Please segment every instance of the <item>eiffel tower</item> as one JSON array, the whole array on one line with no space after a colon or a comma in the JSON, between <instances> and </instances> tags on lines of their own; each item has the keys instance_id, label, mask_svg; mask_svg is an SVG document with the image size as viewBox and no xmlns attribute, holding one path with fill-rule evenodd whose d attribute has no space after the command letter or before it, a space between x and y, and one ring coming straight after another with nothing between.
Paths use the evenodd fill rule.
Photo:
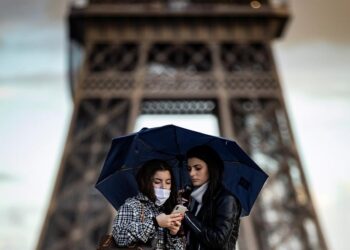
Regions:
<instances>
[{"instance_id":1,"label":"eiffel tower","mask_svg":"<svg viewBox=\"0 0 350 250\"><path fill-rule=\"evenodd\" d=\"M276 249L307 250L312 249L323 250L327 248L302 168L291 130L271 46L273 40L281 37L289 17L288 4L282 0L92 0L76 2L69 9L69 71L74 110L67 140L55 186L37 247L39 249L95 249L100 236L109 232L114 210L94 188L102 164L112 138L133 131L137 117L143 114L211 114L218 118L221 136L235 139L258 163L270 176L250 216L242 219L238 245L240 250L265 250Z\"/></svg>"}]
</instances>

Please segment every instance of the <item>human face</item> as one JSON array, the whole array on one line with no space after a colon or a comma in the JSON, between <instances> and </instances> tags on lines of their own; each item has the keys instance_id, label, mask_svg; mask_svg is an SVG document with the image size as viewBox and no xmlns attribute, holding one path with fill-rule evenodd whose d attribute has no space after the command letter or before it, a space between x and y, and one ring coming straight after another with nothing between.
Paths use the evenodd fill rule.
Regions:
<instances>
[{"instance_id":1,"label":"human face","mask_svg":"<svg viewBox=\"0 0 350 250\"><path fill-rule=\"evenodd\" d=\"M188 165L187 169L189 173L193 186L197 187L202 185L208 181L209 180L209 176L208 167L206 163L202 160L198 158L194 157L188 159Z\"/></svg>"},{"instance_id":2,"label":"human face","mask_svg":"<svg viewBox=\"0 0 350 250\"><path fill-rule=\"evenodd\" d=\"M167 170L163 170L165 171L158 171L154 174L153 181L153 187L156 188L168 189L169 191L171 188L171 176L169 171Z\"/></svg>"}]
</instances>

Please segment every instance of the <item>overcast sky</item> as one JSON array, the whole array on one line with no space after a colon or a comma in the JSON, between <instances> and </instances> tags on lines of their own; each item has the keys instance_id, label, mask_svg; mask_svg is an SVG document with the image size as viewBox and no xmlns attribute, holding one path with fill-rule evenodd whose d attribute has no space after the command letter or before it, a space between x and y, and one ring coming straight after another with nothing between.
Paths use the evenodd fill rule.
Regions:
<instances>
[{"instance_id":1,"label":"overcast sky","mask_svg":"<svg viewBox=\"0 0 350 250\"><path fill-rule=\"evenodd\" d=\"M0 249L34 249L60 161L72 110L72 105L65 76L66 62L65 34L63 17L66 9L66 1L20 0L1 0L0 5L0 139L0 198ZM350 22L350 0L317 0L297 1L289 1L293 17L286 30L284 38L274 44L275 57L293 130L304 168L326 238L331 250L347 250L350 221L350 194L349 163L345 160L350 146L350 34L348 26ZM18 235L24 235L19 242Z\"/></svg>"}]
</instances>

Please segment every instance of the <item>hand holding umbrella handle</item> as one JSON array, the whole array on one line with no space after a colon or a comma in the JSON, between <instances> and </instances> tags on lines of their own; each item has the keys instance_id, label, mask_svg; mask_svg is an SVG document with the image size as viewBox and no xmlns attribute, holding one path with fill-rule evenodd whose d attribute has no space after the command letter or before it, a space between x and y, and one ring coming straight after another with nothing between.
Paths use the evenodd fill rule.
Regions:
<instances>
[{"instance_id":1,"label":"hand holding umbrella handle","mask_svg":"<svg viewBox=\"0 0 350 250\"><path fill-rule=\"evenodd\" d=\"M187 185L186 185L184 189L182 189L178 190L177 197L177 203L183 205L189 201L191 192L192 192L193 188L191 186Z\"/></svg>"}]
</instances>

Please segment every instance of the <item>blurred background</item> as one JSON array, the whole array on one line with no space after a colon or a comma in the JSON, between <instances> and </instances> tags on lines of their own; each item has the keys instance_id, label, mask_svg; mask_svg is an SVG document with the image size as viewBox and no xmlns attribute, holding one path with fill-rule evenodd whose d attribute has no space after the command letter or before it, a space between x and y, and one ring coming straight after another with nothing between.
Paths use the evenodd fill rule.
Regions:
<instances>
[{"instance_id":1,"label":"blurred background","mask_svg":"<svg viewBox=\"0 0 350 250\"><path fill-rule=\"evenodd\" d=\"M67 77L67 50L66 17L68 1L22 0L1 0L0 5L0 207L0 249L35 249L49 202L63 151L73 107ZM344 250L349 249L347 242L350 223L350 184L349 165L346 161L350 144L350 45L349 15L350 2L346 0L329 1L325 0L299 1L293 0L289 2L292 17L283 38L273 44L274 52L292 127L311 193L329 249L334 250ZM140 118L137 123L137 127L177 122L172 118L162 117L150 124L148 119ZM215 122L208 118L202 131L214 134L218 132ZM182 121L181 125L194 129L199 126L193 121Z\"/></svg>"}]
</instances>

